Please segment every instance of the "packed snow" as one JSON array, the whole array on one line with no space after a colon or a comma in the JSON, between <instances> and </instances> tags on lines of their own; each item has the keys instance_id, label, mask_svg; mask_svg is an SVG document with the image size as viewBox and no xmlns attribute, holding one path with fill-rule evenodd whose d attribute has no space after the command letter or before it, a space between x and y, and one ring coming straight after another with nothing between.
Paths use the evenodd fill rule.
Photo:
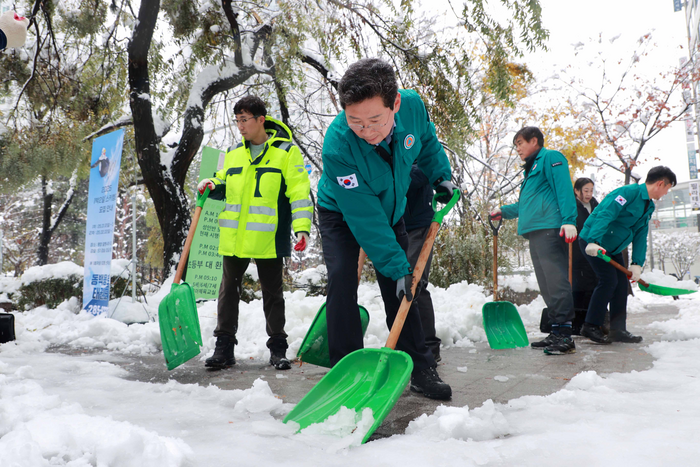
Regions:
<instances>
[{"instance_id":1,"label":"packed snow","mask_svg":"<svg viewBox=\"0 0 700 467\"><path fill-rule=\"evenodd\" d=\"M405 433L360 445L363 435L374 420L370 410L358 414L346 409L320 425L313 425L297 433L296 426L281 421L293 406L277 397L263 378L246 390L230 390L171 381L164 384L128 380L124 368L105 361L105 355L160 355L161 349L157 319L158 304L171 288L166 282L159 293L148 297L148 303L132 303L129 296L110 302L110 315L143 313L145 323L128 325L114 319L81 313L78 299L66 301L53 310L42 307L15 313L17 340L0 345L0 466L100 466L357 465L438 465L442 466L511 465L533 466L550 465L584 466L597 465L695 465L697 454L697 430L700 408L700 299L691 294L677 301L640 292L630 299L628 313L645 313L653 305L674 303L680 311L674 319L650 324L648 328L663 333L663 340L644 347L656 360L650 370L600 375L592 370L578 374L562 390L546 396L524 396L502 404L489 400L478 407L440 405L434 412L422 414L409 423ZM478 285L460 283L444 289L429 286L437 310L436 327L445 347L465 347L476 353L475 344L486 340L481 321L481 307L492 298ZM237 358L269 359L261 300L241 304ZM308 297L304 291L285 292L290 354L295 354L324 297ZM369 310L371 318L365 341L367 347L381 347L389 334L377 285L363 282L358 289L359 302ZM216 301L197 305L205 343L200 361L213 352ZM531 331L538 325L543 302L540 296L530 304L517 306L524 323ZM58 346L92 351L70 355L47 350ZM506 383L511 376L494 371L494 380Z\"/></svg>"}]
</instances>

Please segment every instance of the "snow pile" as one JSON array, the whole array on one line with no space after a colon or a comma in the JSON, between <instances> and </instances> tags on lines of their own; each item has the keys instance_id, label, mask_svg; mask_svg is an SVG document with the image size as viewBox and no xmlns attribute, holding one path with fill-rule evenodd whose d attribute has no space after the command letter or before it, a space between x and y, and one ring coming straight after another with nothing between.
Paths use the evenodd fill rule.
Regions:
<instances>
[{"instance_id":1,"label":"snow pile","mask_svg":"<svg viewBox=\"0 0 700 467\"><path fill-rule=\"evenodd\" d=\"M9 366L0 362L0 465L26 466L33 465L134 465L158 467L192 465L192 450L183 441L166 437L127 422L113 420L109 417L88 415L78 403L64 401L58 396L48 394L34 379L34 368L25 365L8 374L3 371Z\"/></svg>"},{"instance_id":2,"label":"snow pile","mask_svg":"<svg viewBox=\"0 0 700 467\"><path fill-rule=\"evenodd\" d=\"M499 287L508 288L517 293L523 293L528 290L539 291L539 286L534 272L526 276L521 274L500 276L498 279Z\"/></svg>"},{"instance_id":3,"label":"snow pile","mask_svg":"<svg viewBox=\"0 0 700 467\"><path fill-rule=\"evenodd\" d=\"M76 348L89 348L123 352L127 354L143 355L161 352L159 323L153 322L142 325L129 326L119 321L107 318L103 315L95 317L88 313L80 310L80 304L74 296L72 299L61 304L55 309L49 309L44 306L22 313L15 313L15 327L18 347L37 347L59 346L63 345Z\"/></svg>"},{"instance_id":4,"label":"snow pile","mask_svg":"<svg viewBox=\"0 0 700 467\"><path fill-rule=\"evenodd\" d=\"M58 263L41 266L34 266L27 269L22 275L17 287L35 282L51 279L66 279L73 275L81 277L84 277L84 267L78 265L70 261L64 261ZM112 278L120 276L125 278L129 277L129 267L130 261L127 259L116 259L111 262L110 274ZM8 284L16 280L11 278L2 278L2 283L0 286L4 291L6 287L12 287Z\"/></svg>"},{"instance_id":5,"label":"snow pile","mask_svg":"<svg viewBox=\"0 0 700 467\"><path fill-rule=\"evenodd\" d=\"M450 407L442 405L438 407L432 415L423 414L418 418L410 422L405 434L423 436L433 440L456 439L482 441L503 437L509 434L509 425L503 414L497 410L495 404L489 399L482 406L472 410L467 407Z\"/></svg>"},{"instance_id":6,"label":"snow pile","mask_svg":"<svg viewBox=\"0 0 700 467\"><path fill-rule=\"evenodd\" d=\"M650 323L649 328L662 331L665 339L674 340L683 340L696 339L700 338L700 308L697 301L681 299L673 303L679 308L679 315L674 319L665 321Z\"/></svg>"},{"instance_id":7,"label":"snow pile","mask_svg":"<svg viewBox=\"0 0 700 467\"><path fill-rule=\"evenodd\" d=\"M342 406L337 413L329 417L324 422L311 425L300 431L302 435L312 437L328 437L329 446L326 451L333 454L350 447L360 446L363 439L375 421L371 408L364 408L360 415L354 410ZM298 426L295 422L291 423Z\"/></svg>"},{"instance_id":8,"label":"snow pile","mask_svg":"<svg viewBox=\"0 0 700 467\"><path fill-rule=\"evenodd\" d=\"M82 278L84 274L84 268L79 266L72 262L68 261L64 261L59 263L42 266L34 266L27 269L21 277L21 285L26 285L31 283L54 278L60 278L65 279L72 275L78 276Z\"/></svg>"},{"instance_id":9,"label":"snow pile","mask_svg":"<svg viewBox=\"0 0 700 467\"><path fill-rule=\"evenodd\" d=\"M162 350L158 320L158 303L169 293L172 279L168 279L157 294L148 297L148 303L133 303L130 296L110 301L108 314L96 317L79 310L81 306L75 297L52 310L42 307L16 314L16 332L23 345L38 345L43 348L51 346L64 346L122 352L131 355L159 354ZM486 342L486 337L483 328L482 309L487 300L483 287L464 282L451 285L447 290L429 285L435 311L436 331L444 346L473 347L475 342ZM241 302L239 306L239 328L235 352L237 357L267 360L270 356L266 344L268 338L261 299L256 299L249 303ZM325 300L324 296L308 297L303 289L292 292L285 292L286 324L289 345L288 356L295 356L314 318ZM364 340L365 348L380 348L385 344L389 331L380 292L377 283L362 283L358 290L358 303L364 306L370 314L370 321ZM217 300L199 303L197 307L204 344L199 358L203 362L213 351L216 340L213 333L217 323ZM524 323L534 331L538 326L544 303L540 296L531 303L517 307ZM249 272L258 272L253 268Z\"/></svg>"},{"instance_id":10,"label":"snow pile","mask_svg":"<svg viewBox=\"0 0 700 467\"><path fill-rule=\"evenodd\" d=\"M295 281L300 284L321 285L327 281L327 270L325 265L320 265L317 267L304 269L298 273L294 274Z\"/></svg>"},{"instance_id":11,"label":"snow pile","mask_svg":"<svg viewBox=\"0 0 700 467\"><path fill-rule=\"evenodd\" d=\"M641 274L641 278L648 283L661 286L668 287L685 289L697 291L698 287L694 281L688 280L678 281L674 276L666 275L662 270L654 269L655 270L645 272Z\"/></svg>"}]
</instances>

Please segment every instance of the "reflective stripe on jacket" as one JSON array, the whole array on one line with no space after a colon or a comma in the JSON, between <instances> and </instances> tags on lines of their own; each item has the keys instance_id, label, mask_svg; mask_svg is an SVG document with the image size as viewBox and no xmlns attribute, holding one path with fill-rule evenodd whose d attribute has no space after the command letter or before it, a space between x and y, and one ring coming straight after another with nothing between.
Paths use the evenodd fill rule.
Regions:
<instances>
[{"instance_id":1,"label":"reflective stripe on jacket","mask_svg":"<svg viewBox=\"0 0 700 467\"><path fill-rule=\"evenodd\" d=\"M268 116L264 125L269 136L262 151L255 160L251 160L250 142L244 141L226 154L224 165L210 180L216 185L214 196L225 194L226 205L219 216L220 235L219 240L219 254L225 256L235 256L243 258L275 258L291 255L290 228L297 232L310 232L314 206L310 200L310 183L299 148L292 144L290 130L286 125Z\"/></svg>"}]
</instances>

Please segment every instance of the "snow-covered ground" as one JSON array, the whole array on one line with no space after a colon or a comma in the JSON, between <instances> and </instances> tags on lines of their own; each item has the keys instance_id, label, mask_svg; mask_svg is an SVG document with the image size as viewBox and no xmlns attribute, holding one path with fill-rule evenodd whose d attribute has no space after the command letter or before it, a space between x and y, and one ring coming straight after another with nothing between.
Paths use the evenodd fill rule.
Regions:
<instances>
[{"instance_id":1,"label":"snow-covered ground","mask_svg":"<svg viewBox=\"0 0 700 467\"><path fill-rule=\"evenodd\" d=\"M699 452L700 407L700 299L690 295L676 301L640 292L629 303L629 313L644 313L647 306L659 303L678 305L680 312L676 318L648 326L666 338L645 348L656 360L651 370L602 376L592 372L580 373L564 389L548 396L525 396L501 405L488 401L479 407L441 407L412 421L405 433L359 445L362 433L350 431L354 413L342 413L326 423L297 432L280 421L293 405L281 402L261 378L247 390L229 390L175 382L159 384L126 380L124 368L105 362L104 354L152 355L161 352L158 323L126 325L116 320L76 313L81 306L75 299L50 310L43 307L16 314L17 341L0 345L0 466L202 466L261 465L394 466L549 465L588 466L595 465L636 466L695 465ZM447 346L473 347L486 339L481 323L481 307L489 298L480 287L461 282L446 290L433 288L438 335ZM268 359L261 301L242 304L236 357ZM286 294L290 355L295 354L308 327L323 300L299 291ZM359 289L359 301L370 311L371 319L364 345L379 348L388 336L377 286L363 283ZM111 315L157 316L157 305L170 287L166 283L159 295L148 297L149 305L132 304L129 298L111 302ZM198 305L205 347L200 358L210 355L214 344L215 302ZM540 297L531 304L518 307L526 327L534 332L543 304ZM45 351L57 345L94 350L84 355L68 355Z\"/></svg>"}]
</instances>

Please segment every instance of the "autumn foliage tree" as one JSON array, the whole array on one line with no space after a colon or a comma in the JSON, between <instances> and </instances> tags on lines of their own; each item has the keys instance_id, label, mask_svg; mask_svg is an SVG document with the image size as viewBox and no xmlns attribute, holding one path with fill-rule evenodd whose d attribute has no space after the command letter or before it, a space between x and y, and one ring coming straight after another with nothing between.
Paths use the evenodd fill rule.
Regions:
<instances>
[{"instance_id":1,"label":"autumn foliage tree","mask_svg":"<svg viewBox=\"0 0 700 467\"><path fill-rule=\"evenodd\" d=\"M651 34L645 34L637 40L632 56L627 59L609 59L608 42L615 42L616 38L605 40L602 35L590 44L578 44L575 56L589 69L584 73L570 65L561 79L572 94L567 100L568 109L575 110L574 116L581 122L596 129L602 147L595 159L596 165L608 167L623 174L625 185L636 179L634 169L641 161L644 150L651 139L683 117L695 103L689 93L683 93L683 89L700 78L697 60L695 56L681 65L660 72L644 69L645 61L655 46ZM589 61L585 59L591 48L595 49L594 58Z\"/></svg>"}]
</instances>

